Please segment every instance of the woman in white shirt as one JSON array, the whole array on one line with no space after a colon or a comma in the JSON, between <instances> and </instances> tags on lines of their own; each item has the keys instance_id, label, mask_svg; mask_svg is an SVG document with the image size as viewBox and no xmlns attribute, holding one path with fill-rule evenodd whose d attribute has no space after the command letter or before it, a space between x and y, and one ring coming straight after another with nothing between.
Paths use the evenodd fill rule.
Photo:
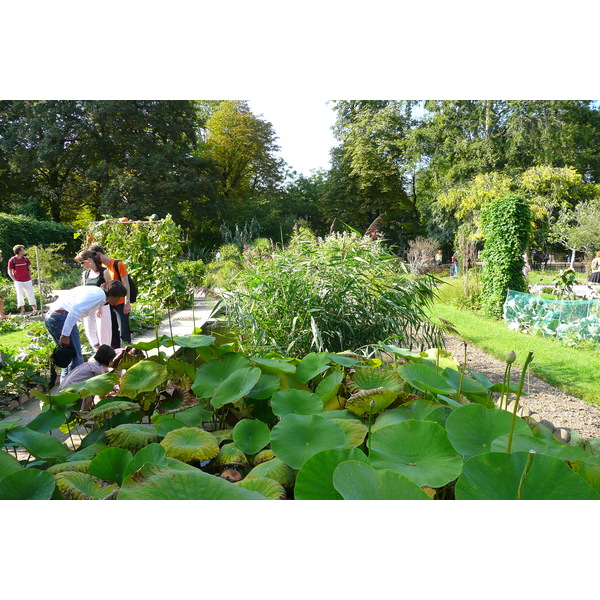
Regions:
<instances>
[{"instance_id":1,"label":"woman in white shirt","mask_svg":"<svg viewBox=\"0 0 600 600\"><path fill-rule=\"evenodd\" d=\"M98 312L87 316L83 319L84 329L89 342L96 351L102 344L110 345L112 337L112 324L109 304L104 304ZM103 283L111 280L109 271L103 267L99 257L93 252L89 250L84 250L75 257L76 262L80 263L84 269L82 276L83 285L90 286L99 286Z\"/></svg>"}]
</instances>

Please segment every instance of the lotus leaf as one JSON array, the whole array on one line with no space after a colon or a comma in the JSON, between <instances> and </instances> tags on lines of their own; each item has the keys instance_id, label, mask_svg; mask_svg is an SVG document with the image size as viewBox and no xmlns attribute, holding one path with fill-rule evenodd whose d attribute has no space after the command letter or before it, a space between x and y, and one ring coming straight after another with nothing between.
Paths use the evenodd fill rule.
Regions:
<instances>
[{"instance_id":1,"label":"lotus leaf","mask_svg":"<svg viewBox=\"0 0 600 600\"><path fill-rule=\"evenodd\" d=\"M270 440L270 431L267 425L261 421L253 419L243 419L236 424L233 429L233 440L238 447L247 454L255 454L266 446Z\"/></svg>"},{"instance_id":2,"label":"lotus leaf","mask_svg":"<svg viewBox=\"0 0 600 600\"><path fill-rule=\"evenodd\" d=\"M122 481L124 481L128 476L144 466L147 463L151 464L168 466L168 461L164 447L157 443L152 443L139 450L125 468L122 475Z\"/></svg>"},{"instance_id":3,"label":"lotus leaf","mask_svg":"<svg viewBox=\"0 0 600 600\"><path fill-rule=\"evenodd\" d=\"M275 358L251 358L252 362L257 364L263 373L268 374L273 374L277 375L286 373L290 374L296 372L296 366L288 360Z\"/></svg>"},{"instance_id":4,"label":"lotus leaf","mask_svg":"<svg viewBox=\"0 0 600 600\"><path fill-rule=\"evenodd\" d=\"M183 470L177 470L162 466L145 464L142 468L131 475L125 480L117 499L124 500L265 500L264 496L255 492L241 488L223 479L194 468Z\"/></svg>"},{"instance_id":5,"label":"lotus leaf","mask_svg":"<svg viewBox=\"0 0 600 600\"><path fill-rule=\"evenodd\" d=\"M196 335L179 336L175 336L173 339L176 344L181 347L188 348L198 348L203 346L207 346L214 342L216 338L212 336L203 335L195 334Z\"/></svg>"},{"instance_id":6,"label":"lotus leaf","mask_svg":"<svg viewBox=\"0 0 600 600\"><path fill-rule=\"evenodd\" d=\"M580 476L594 489L600 494L600 466L577 460L574 461L569 461L569 464L572 470Z\"/></svg>"},{"instance_id":7,"label":"lotus leaf","mask_svg":"<svg viewBox=\"0 0 600 600\"><path fill-rule=\"evenodd\" d=\"M153 421L156 425L158 434L163 437L167 435L167 433L176 429L188 426L184 422L178 419L173 415L165 415L163 419L159 420Z\"/></svg>"},{"instance_id":8,"label":"lotus leaf","mask_svg":"<svg viewBox=\"0 0 600 600\"><path fill-rule=\"evenodd\" d=\"M161 440L156 428L152 425L140 424L122 424L105 432L106 437L110 445L126 449L134 453L149 444Z\"/></svg>"},{"instance_id":9,"label":"lotus leaf","mask_svg":"<svg viewBox=\"0 0 600 600\"><path fill-rule=\"evenodd\" d=\"M276 457L261 463L260 463L251 470L246 477L246 479L254 477L267 477L273 479L278 482L286 488L291 488L294 484L296 475L294 470L278 458Z\"/></svg>"},{"instance_id":10,"label":"lotus leaf","mask_svg":"<svg viewBox=\"0 0 600 600\"><path fill-rule=\"evenodd\" d=\"M257 465L272 459L275 458L275 455L271 449L267 448L258 452L253 458L254 465Z\"/></svg>"},{"instance_id":11,"label":"lotus leaf","mask_svg":"<svg viewBox=\"0 0 600 600\"><path fill-rule=\"evenodd\" d=\"M211 434L216 438L219 445L220 445L225 441L233 441L233 429L225 429L219 430L211 431Z\"/></svg>"},{"instance_id":12,"label":"lotus leaf","mask_svg":"<svg viewBox=\"0 0 600 600\"><path fill-rule=\"evenodd\" d=\"M24 427L7 430L7 435L8 439L21 445L31 454L37 458L52 463L61 462L65 460L68 451L66 446L57 439L49 435L37 432Z\"/></svg>"},{"instance_id":13,"label":"lotus leaf","mask_svg":"<svg viewBox=\"0 0 600 600\"><path fill-rule=\"evenodd\" d=\"M74 405L78 401L80 397L78 393L68 393L64 392L54 395L47 395L32 389L30 393L40 400L45 404L48 404L52 406L59 406L66 407Z\"/></svg>"},{"instance_id":14,"label":"lotus leaf","mask_svg":"<svg viewBox=\"0 0 600 600\"><path fill-rule=\"evenodd\" d=\"M22 467L16 458L4 451L0 450L0 481L7 475L13 472L22 468Z\"/></svg>"},{"instance_id":15,"label":"lotus leaf","mask_svg":"<svg viewBox=\"0 0 600 600\"><path fill-rule=\"evenodd\" d=\"M54 476L46 471L33 468L14 470L0 480L0 500L48 500L51 498L55 488Z\"/></svg>"},{"instance_id":16,"label":"lotus leaf","mask_svg":"<svg viewBox=\"0 0 600 600\"><path fill-rule=\"evenodd\" d=\"M440 487L450 482L460 474L463 462L461 458L449 442L446 431L435 422L411 420L385 427L371 434L369 460L375 469L390 469L405 476L419 486Z\"/></svg>"},{"instance_id":17,"label":"lotus leaf","mask_svg":"<svg viewBox=\"0 0 600 600\"><path fill-rule=\"evenodd\" d=\"M352 382L361 390L369 390L383 388L396 392L402 391L404 383L397 373L393 371L385 369L368 367L359 367L352 376Z\"/></svg>"},{"instance_id":18,"label":"lotus leaf","mask_svg":"<svg viewBox=\"0 0 600 600\"><path fill-rule=\"evenodd\" d=\"M165 365L156 363L149 360L142 360L134 365L125 372L121 378L120 387L120 395L133 399L143 392L152 392L160 385L166 381L168 374L167 369Z\"/></svg>"},{"instance_id":19,"label":"lotus leaf","mask_svg":"<svg viewBox=\"0 0 600 600\"><path fill-rule=\"evenodd\" d=\"M358 416L362 416L369 413L377 414L383 411L395 401L398 395L397 393L382 387L376 389L362 390L354 394L346 400L346 409Z\"/></svg>"},{"instance_id":20,"label":"lotus leaf","mask_svg":"<svg viewBox=\"0 0 600 600\"><path fill-rule=\"evenodd\" d=\"M429 500L430 496L414 482L396 472L387 469L377 470L366 463L354 460L349 460L340 464L333 473L333 484L336 490L340 493L344 500Z\"/></svg>"},{"instance_id":21,"label":"lotus leaf","mask_svg":"<svg viewBox=\"0 0 600 600\"><path fill-rule=\"evenodd\" d=\"M76 461L86 461L90 460L101 450L106 447L107 447L105 443L101 441L97 441L84 447L80 446L80 449L75 452L67 457L67 462ZM84 438L84 441L88 439L91 434L87 434L89 435Z\"/></svg>"},{"instance_id":22,"label":"lotus leaf","mask_svg":"<svg viewBox=\"0 0 600 600\"><path fill-rule=\"evenodd\" d=\"M300 382L307 383L315 377L328 369L330 364L329 354L323 352L321 353L310 353L304 356L296 367L296 373Z\"/></svg>"},{"instance_id":23,"label":"lotus leaf","mask_svg":"<svg viewBox=\"0 0 600 600\"><path fill-rule=\"evenodd\" d=\"M519 486L527 463L531 456L529 452L504 453L500 452L492 452L477 455L465 462L462 473L456 483L455 492L457 500L517 500ZM583 478L573 471L561 460L555 457L535 454L523 484L521 498L525 500L600 500L600 494L589 485Z\"/></svg>"},{"instance_id":24,"label":"lotus leaf","mask_svg":"<svg viewBox=\"0 0 600 600\"><path fill-rule=\"evenodd\" d=\"M229 443L222 446L218 454L211 460L211 465L218 467L228 466L243 467L249 467L249 460L242 450L239 449L235 443Z\"/></svg>"},{"instance_id":25,"label":"lotus leaf","mask_svg":"<svg viewBox=\"0 0 600 600\"><path fill-rule=\"evenodd\" d=\"M334 486L333 475L337 467L345 461L359 461L368 464L368 459L363 452L355 448L349 449L333 449L320 451L305 461L297 475L294 490L294 498L300 500L339 500L343 497Z\"/></svg>"},{"instance_id":26,"label":"lotus leaf","mask_svg":"<svg viewBox=\"0 0 600 600\"><path fill-rule=\"evenodd\" d=\"M401 377L407 381L415 388L425 392L432 392L436 394L457 394L457 389L453 386L443 377L432 369L422 364L409 363L405 363L398 368L398 372Z\"/></svg>"},{"instance_id":27,"label":"lotus leaf","mask_svg":"<svg viewBox=\"0 0 600 600\"><path fill-rule=\"evenodd\" d=\"M323 405L327 405L332 400L336 397L344 377L343 371L335 370L334 371L322 379L319 383L315 391L315 392L321 399Z\"/></svg>"},{"instance_id":28,"label":"lotus leaf","mask_svg":"<svg viewBox=\"0 0 600 600\"><path fill-rule=\"evenodd\" d=\"M319 415L304 415L288 414L271 430L271 447L277 457L294 469L300 469L306 460L319 451L334 448L342 448L346 442L346 436L338 424Z\"/></svg>"},{"instance_id":29,"label":"lotus leaf","mask_svg":"<svg viewBox=\"0 0 600 600\"><path fill-rule=\"evenodd\" d=\"M200 398L209 398L215 395L219 387L231 374L240 369L244 369L249 367L249 360L244 356L238 353L230 352L225 354L220 358L212 360L200 366L197 370L194 384L192 385L192 389Z\"/></svg>"},{"instance_id":30,"label":"lotus leaf","mask_svg":"<svg viewBox=\"0 0 600 600\"><path fill-rule=\"evenodd\" d=\"M69 386L64 389L64 393L78 392L79 397L84 397L90 395L105 395L113 390L118 381L118 376L116 372L108 372Z\"/></svg>"},{"instance_id":31,"label":"lotus leaf","mask_svg":"<svg viewBox=\"0 0 600 600\"><path fill-rule=\"evenodd\" d=\"M67 422L67 416L64 408L51 407L46 405L38 415L31 421L27 425L28 428L41 433L46 433L63 425Z\"/></svg>"},{"instance_id":32,"label":"lotus leaf","mask_svg":"<svg viewBox=\"0 0 600 600\"><path fill-rule=\"evenodd\" d=\"M332 421L338 424L342 429L346 437L346 443L344 448L352 448L360 446L364 441L368 430L364 423L357 419L350 420L348 419L332 419Z\"/></svg>"},{"instance_id":33,"label":"lotus leaf","mask_svg":"<svg viewBox=\"0 0 600 600\"><path fill-rule=\"evenodd\" d=\"M488 409L479 404L470 404L456 408L446 421L446 429L448 437L455 450L461 454L465 460L475 455L491 451L491 443L498 437L509 433L512 419L512 414L504 410ZM517 417L515 421L515 433L532 437L531 431L525 422Z\"/></svg>"},{"instance_id":34,"label":"lotus leaf","mask_svg":"<svg viewBox=\"0 0 600 600\"><path fill-rule=\"evenodd\" d=\"M57 474L63 472L70 471L74 471L78 472L87 473L91 462L91 458L90 460L80 460L65 462L50 466L46 471L52 474Z\"/></svg>"},{"instance_id":35,"label":"lotus leaf","mask_svg":"<svg viewBox=\"0 0 600 600\"><path fill-rule=\"evenodd\" d=\"M284 417L289 414L295 414L306 415L319 413L323 411L323 403L318 395L308 391L302 390L289 389L278 391L271 397L271 406L274 414L280 417Z\"/></svg>"},{"instance_id":36,"label":"lotus leaf","mask_svg":"<svg viewBox=\"0 0 600 600\"><path fill-rule=\"evenodd\" d=\"M437 372L441 372L447 368L454 370L458 370L460 366L458 362L452 356L448 351L436 348L431 348L420 354L422 357L421 363L431 368Z\"/></svg>"},{"instance_id":37,"label":"lotus leaf","mask_svg":"<svg viewBox=\"0 0 600 600\"><path fill-rule=\"evenodd\" d=\"M339 353L333 354L329 353L327 356L331 362L347 367L357 366L362 364L360 360L343 354L337 354Z\"/></svg>"},{"instance_id":38,"label":"lotus leaf","mask_svg":"<svg viewBox=\"0 0 600 600\"><path fill-rule=\"evenodd\" d=\"M420 362L423 358L423 353L417 353L411 350L403 348L400 348L394 345L384 343L380 343L381 347L384 351L403 358L407 358L414 362Z\"/></svg>"},{"instance_id":39,"label":"lotus leaf","mask_svg":"<svg viewBox=\"0 0 600 600\"><path fill-rule=\"evenodd\" d=\"M105 402L91 410L86 416L97 424L107 420L116 415L124 411L131 410L140 410L139 404L121 399Z\"/></svg>"},{"instance_id":40,"label":"lotus leaf","mask_svg":"<svg viewBox=\"0 0 600 600\"><path fill-rule=\"evenodd\" d=\"M261 373L259 380L248 394L247 394L250 399L264 400L269 398L279 389L280 379L278 375L265 373Z\"/></svg>"},{"instance_id":41,"label":"lotus leaf","mask_svg":"<svg viewBox=\"0 0 600 600\"><path fill-rule=\"evenodd\" d=\"M119 489L115 484L108 484L97 478L89 474L69 471L56 474L55 476L56 484L62 496L71 500L100 500L105 498L113 492Z\"/></svg>"},{"instance_id":42,"label":"lotus leaf","mask_svg":"<svg viewBox=\"0 0 600 600\"><path fill-rule=\"evenodd\" d=\"M88 473L93 476L105 481L115 482L117 485L121 485L125 470L133 458L131 452L122 448L112 447L107 447L99 452L92 460L89 466Z\"/></svg>"},{"instance_id":43,"label":"lotus leaf","mask_svg":"<svg viewBox=\"0 0 600 600\"><path fill-rule=\"evenodd\" d=\"M465 374L464 376L457 370L450 368L446 368L443 372L443 377L449 382L451 386L457 389L460 389L461 393L469 398L473 396L481 396L487 399L488 397L488 389L480 382L472 378Z\"/></svg>"},{"instance_id":44,"label":"lotus leaf","mask_svg":"<svg viewBox=\"0 0 600 600\"><path fill-rule=\"evenodd\" d=\"M259 493L268 499L277 500L286 498L286 492L282 485L277 482L273 479L265 477L254 477L250 478L246 478L234 484L245 489Z\"/></svg>"},{"instance_id":45,"label":"lotus leaf","mask_svg":"<svg viewBox=\"0 0 600 600\"><path fill-rule=\"evenodd\" d=\"M441 406L439 403L432 401L419 398L407 404L401 406L397 408L386 411L379 415L372 427L371 431L374 432L389 425L402 422L409 419L422 420L426 420L429 414Z\"/></svg>"},{"instance_id":46,"label":"lotus leaf","mask_svg":"<svg viewBox=\"0 0 600 600\"><path fill-rule=\"evenodd\" d=\"M199 405L194 406L190 407L176 413L176 419L183 422L188 426L192 427L201 425L205 421L212 419L213 413ZM171 415L163 416L153 415L152 420L153 423L158 424L162 419L171 418L175 418Z\"/></svg>"},{"instance_id":47,"label":"lotus leaf","mask_svg":"<svg viewBox=\"0 0 600 600\"><path fill-rule=\"evenodd\" d=\"M160 444L165 448L167 456L186 462L193 460L201 461L211 459L219 454L219 445L216 438L209 433L201 429L192 427L185 427L169 432Z\"/></svg>"}]
</instances>

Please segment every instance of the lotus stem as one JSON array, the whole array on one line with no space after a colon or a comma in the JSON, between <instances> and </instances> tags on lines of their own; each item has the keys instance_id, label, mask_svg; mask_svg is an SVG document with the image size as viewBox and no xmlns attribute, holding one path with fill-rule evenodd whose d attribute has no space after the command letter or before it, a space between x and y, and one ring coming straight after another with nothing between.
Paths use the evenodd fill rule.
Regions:
<instances>
[{"instance_id":1,"label":"lotus stem","mask_svg":"<svg viewBox=\"0 0 600 600\"><path fill-rule=\"evenodd\" d=\"M464 347L464 360L463 367L461 371L461 376L457 393L457 401L458 401L462 390L462 386L464 378L466 368L467 358L467 343L463 341Z\"/></svg>"},{"instance_id":2,"label":"lotus stem","mask_svg":"<svg viewBox=\"0 0 600 600\"><path fill-rule=\"evenodd\" d=\"M515 399L515 402L508 441L507 452L510 453L511 449L515 423L516 421L516 415L523 386L527 369L529 365L533 359L533 351L529 351L527 358L525 360L522 370L518 388Z\"/></svg>"},{"instance_id":3,"label":"lotus stem","mask_svg":"<svg viewBox=\"0 0 600 600\"><path fill-rule=\"evenodd\" d=\"M521 500L522 498L523 487L534 458L536 454L536 450L530 450L527 461L522 474L520 480L517 492L516 500Z\"/></svg>"},{"instance_id":4,"label":"lotus stem","mask_svg":"<svg viewBox=\"0 0 600 600\"><path fill-rule=\"evenodd\" d=\"M368 426L368 445L367 443L368 448L369 456L371 452L371 432L372 418L372 414L374 406L374 400L371 400L370 403L369 415Z\"/></svg>"}]
</instances>

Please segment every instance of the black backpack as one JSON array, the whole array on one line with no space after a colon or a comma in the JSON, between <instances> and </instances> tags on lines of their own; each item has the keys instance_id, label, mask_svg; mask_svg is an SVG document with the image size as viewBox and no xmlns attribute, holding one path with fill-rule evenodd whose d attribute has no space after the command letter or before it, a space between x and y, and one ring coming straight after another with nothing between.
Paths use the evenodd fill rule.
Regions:
<instances>
[{"instance_id":1,"label":"black backpack","mask_svg":"<svg viewBox=\"0 0 600 600\"><path fill-rule=\"evenodd\" d=\"M130 293L130 300L129 298L130 303L134 303L137 299L138 291L137 285L130 275L128 274L129 279ZM118 263L123 261L115 259L114 263L115 271L120 280L122 279L118 270Z\"/></svg>"}]
</instances>

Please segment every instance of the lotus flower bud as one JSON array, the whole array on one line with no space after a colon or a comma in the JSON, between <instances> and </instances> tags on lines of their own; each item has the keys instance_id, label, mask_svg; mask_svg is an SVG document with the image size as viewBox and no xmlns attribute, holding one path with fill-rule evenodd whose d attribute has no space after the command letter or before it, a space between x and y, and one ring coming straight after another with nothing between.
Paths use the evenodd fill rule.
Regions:
<instances>
[{"instance_id":1,"label":"lotus flower bud","mask_svg":"<svg viewBox=\"0 0 600 600\"><path fill-rule=\"evenodd\" d=\"M516 355L515 351L511 351L506 357L506 359L505 359L507 364L513 364L516 359Z\"/></svg>"}]
</instances>

